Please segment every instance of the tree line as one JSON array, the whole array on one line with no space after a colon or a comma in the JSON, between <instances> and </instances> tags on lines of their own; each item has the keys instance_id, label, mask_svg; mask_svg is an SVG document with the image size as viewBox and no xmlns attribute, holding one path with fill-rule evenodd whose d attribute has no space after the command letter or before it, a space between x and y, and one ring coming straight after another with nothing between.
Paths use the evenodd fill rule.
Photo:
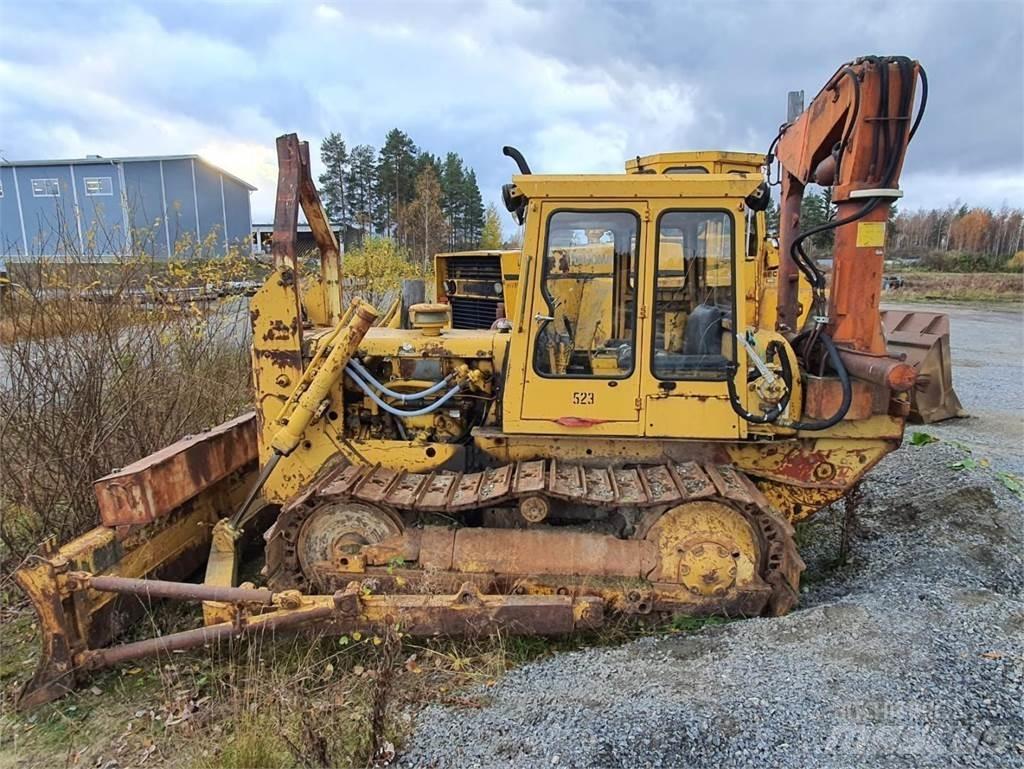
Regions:
<instances>
[{"instance_id":1,"label":"tree line","mask_svg":"<svg viewBox=\"0 0 1024 769\"><path fill-rule=\"evenodd\" d=\"M918 260L925 268L950 271L987 271L1020 270L1024 261L1024 209L1004 206L997 210L958 203L942 208L901 211L892 206L887 229L887 256L893 259ZM820 191L806 190L801 205L801 231L835 219L835 211L829 187ZM834 230L830 229L809 237L810 251L819 257L830 253L834 242ZM768 212L770 233L778 233L778 209L774 200Z\"/></svg>"},{"instance_id":2,"label":"tree line","mask_svg":"<svg viewBox=\"0 0 1024 769\"><path fill-rule=\"evenodd\" d=\"M379 151L369 144L359 144L349 149L340 133L332 132L321 143L321 158L326 170L319 177L322 199L331 221L341 225L358 227L365 234L388 238L426 268L436 252L501 247L501 224L496 210L485 211L475 172L456 152L447 152L443 158L418 147L407 133L397 128L388 132Z\"/></svg>"}]
</instances>

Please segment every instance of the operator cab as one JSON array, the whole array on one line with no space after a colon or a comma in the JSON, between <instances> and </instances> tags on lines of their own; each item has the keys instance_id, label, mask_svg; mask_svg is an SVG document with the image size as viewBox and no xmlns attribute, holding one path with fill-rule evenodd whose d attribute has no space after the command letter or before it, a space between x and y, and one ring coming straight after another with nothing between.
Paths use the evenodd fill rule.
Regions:
<instances>
[{"instance_id":1,"label":"operator cab","mask_svg":"<svg viewBox=\"0 0 1024 769\"><path fill-rule=\"evenodd\" d=\"M522 403L504 402L504 424L506 432L549 432L552 425L583 425L605 434L734 439L746 434L730 404L726 380L745 366L745 354L735 345L735 332L747 330L753 311L745 296L752 289L760 244L756 219L764 217L750 202L762 190L761 156L748 153L671 153L630 161L627 175L517 175L506 192L513 211L524 214L525 231L515 308L507 306L512 323L508 387L523 387ZM747 238L753 229L755 241L752 253Z\"/></svg>"}]
</instances>

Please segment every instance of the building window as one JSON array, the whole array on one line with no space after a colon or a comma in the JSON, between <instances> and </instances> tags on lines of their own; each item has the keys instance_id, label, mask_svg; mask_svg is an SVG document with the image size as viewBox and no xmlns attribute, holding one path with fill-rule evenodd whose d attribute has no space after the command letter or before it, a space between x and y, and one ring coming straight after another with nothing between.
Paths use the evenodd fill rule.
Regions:
<instances>
[{"instance_id":1,"label":"building window","mask_svg":"<svg viewBox=\"0 0 1024 769\"><path fill-rule=\"evenodd\" d=\"M39 178L31 180L31 184L33 197L59 197L60 191L58 179L54 178Z\"/></svg>"},{"instance_id":2,"label":"building window","mask_svg":"<svg viewBox=\"0 0 1024 769\"><path fill-rule=\"evenodd\" d=\"M112 181L111 177L84 177L85 194L88 196L112 196Z\"/></svg>"}]
</instances>

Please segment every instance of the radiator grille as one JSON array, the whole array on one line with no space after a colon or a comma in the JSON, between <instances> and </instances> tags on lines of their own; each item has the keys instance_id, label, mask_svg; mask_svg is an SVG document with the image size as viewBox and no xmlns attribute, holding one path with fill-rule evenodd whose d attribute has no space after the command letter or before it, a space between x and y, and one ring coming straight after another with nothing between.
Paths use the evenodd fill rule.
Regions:
<instances>
[{"instance_id":1,"label":"radiator grille","mask_svg":"<svg viewBox=\"0 0 1024 769\"><path fill-rule=\"evenodd\" d=\"M500 255L469 258L462 258L452 259L447 266L448 277L460 280L486 280L500 283L502 277L501 272Z\"/></svg>"},{"instance_id":2,"label":"radiator grille","mask_svg":"<svg viewBox=\"0 0 1024 769\"><path fill-rule=\"evenodd\" d=\"M452 313L452 323L454 329L486 329L491 327L496 318L496 309L499 299L468 297L456 297L449 297Z\"/></svg>"}]
</instances>

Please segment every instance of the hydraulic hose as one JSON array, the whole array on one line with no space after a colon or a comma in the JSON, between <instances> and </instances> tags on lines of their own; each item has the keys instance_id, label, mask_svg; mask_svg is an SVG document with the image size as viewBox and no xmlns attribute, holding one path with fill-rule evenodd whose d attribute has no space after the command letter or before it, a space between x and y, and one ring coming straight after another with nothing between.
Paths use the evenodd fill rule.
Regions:
<instances>
[{"instance_id":1,"label":"hydraulic hose","mask_svg":"<svg viewBox=\"0 0 1024 769\"><path fill-rule=\"evenodd\" d=\"M379 392L402 403L408 403L417 401L434 394L443 389L451 379L452 375L447 376L438 382L423 390L412 393L400 393L390 389L377 380L359 361L354 358L349 361L348 374L353 369L361 379Z\"/></svg>"},{"instance_id":2,"label":"hydraulic hose","mask_svg":"<svg viewBox=\"0 0 1024 769\"><path fill-rule=\"evenodd\" d=\"M786 387L786 392L777 404L762 415L757 415L745 410L740 403L734 380L737 367L733 363L727 373L727 386L730 404L735 413L749 423L762 424L775 422L787 408L791 397L793 377L787 353L778 342L772 341L767 345L766 354L776 347L779 351L782 371L782 377Z\"/></svg>"},{"instance_id":3,"label":"hydraulic hose","mask_svg":"<svg viewBox=\"0 0 1024 769\"><path fill-rule=\"evenodd\" d=\"M829 359L839 378L842 389L842 401L836 412L830 417L824 420L807 422L794 422L785 426L799 430L810 431L818 431L828 429L842 420L848 412L852 402L852 384L847 370L842 360L837 347L831 338L827 333L820 333L817 338L826 348Z\"/></svg>"},{"instance_id":4,"label":"hydraulic hose","mask_svg":"<svg viewBox=\"0 0 1024 769\"><path fill-rule=\"evenodd\" d=\"M398 409L383 401L359 375L355 369L348 369L347 372L349 376L371 400L388 413L400 417L411 417L420 416L434 412L450 399L460 392L462 386L456 385L432 404L413 410L406 410Z\"/></svg>"},{"instance_id":5,"label":"hydraulic hose","mask_svg":"<svg viewBox=\"0 0 1024 769\"><path fill-rule=\"evenodd\" d=\"M927 103L928 93L928 83L926 73L923 67L919 65L918 70L921 82L921 100L919 106L917 115L909 133L908 142L913 139L923 117Z\"/></svg>"}]
</instances>

